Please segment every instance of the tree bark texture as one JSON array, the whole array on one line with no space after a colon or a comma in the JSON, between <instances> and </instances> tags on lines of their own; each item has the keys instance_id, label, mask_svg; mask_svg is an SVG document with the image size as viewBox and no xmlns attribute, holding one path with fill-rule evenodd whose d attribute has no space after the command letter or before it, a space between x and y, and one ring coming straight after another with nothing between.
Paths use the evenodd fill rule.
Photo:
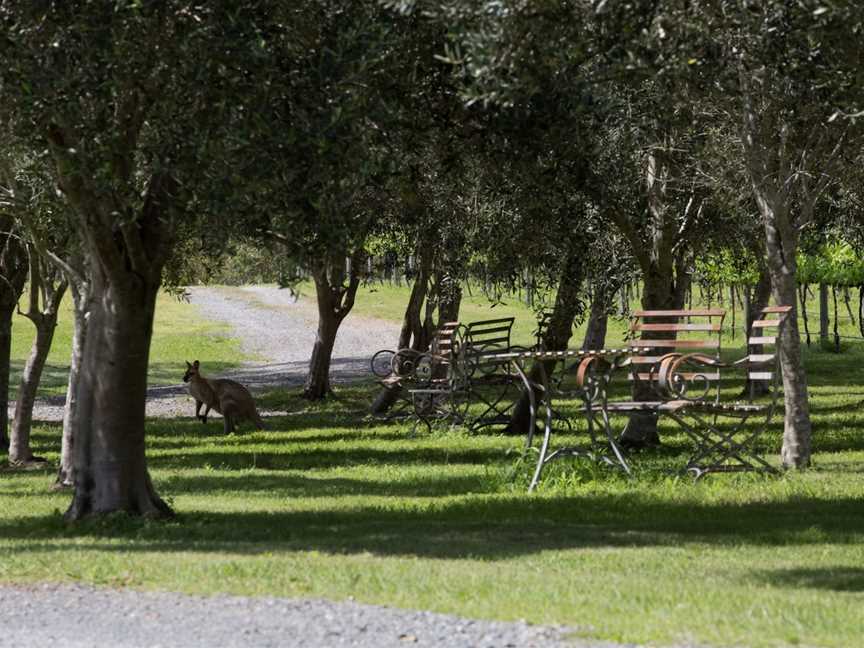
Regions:
<instances>
[{"instance_id":1,"label":"tree bark texture","mask_svg":"<svg viewBox=\"0 0 864 648\"><path fill-rule=\"evenodd\" d=\"M27 311L23 313L33 324L36 330L36 335L19 384L10 441L9 463L22 465L38 459L33 456L30 443L33 409L42 374L55 332L60 304L67 287L66 281L58 278L59 272L39 256L35 249L30 250L30 298Z\"/></svg>"},{"instance_id":2,"label":"tree bark texture","mask_svg":"<svg viewBox=\"0 0 864 648\"><path fill-rule=\"evenodd\" d=\"M0 215L0 274L4 279L0 284L0 450L9 450L9 441L8 430L9 426L8 409L9 405L8 398L11 363L11 350L12 318L25 284L28 270L26 251L20 240L13 232L13 224L11 218Z\"/></svg>"},{"instance_id":3,"label":"tree bark texture","mask_svg":"<svg viewBox=\"0 0 864 648\"><path fill-rule=\"evenodd\" d=\"M89 314L88 330L77 391L78 419L74 451L75 494L66 515L67 519L79 519L88 515L122 511L135 515L158 517L170 515L172 511L155 492L147 469L145 455L145 406L149 352L158 281L144 281L138 277L128 277L123 281L109 280L96 271L93 283L94 295Z\"/></svg>"},{"instance_id":4,"label":"tree bark texture","mask_svg":"<svg viewBox=\"0 0 864 648\"><path fill-rule=\"evenodd\" d=\"M784 393L785 415L781 461L785 468L802 468L810 466L812 426L810 416L806 374L801 357L801 347L797 313L797 299L796 258L798 234L789 217L787 205L774 203L761 194L756 193L765 228L767 259L775 302L779 305L793 306L779 335L777 346L780 357Z\"/></svg>"},{"instance_id":5,"label":"tree bark texture","mask_svg":"<svg viewBox=\"0 0 864 648\"><path fill-rule=\"evenodd\" d=\"M52 343L57 318L55 314L37 325L35 338L20 381L10 438L9 460L10 464L22 465L37 459L33 456L30 444L33 408L37 391L46 359Z\"/></svg>"},{"instance_id":6,"label":"tree bark texture","mask_svg":"<svg viewBox=\"0 0 864 648\"><path fill-rule=\"evenodd\" d=\"M552 313L541 341L545 350L554 351L567 349L572 333L574 321L582 314L583 308L579 296L585 276L585 265L580 250L569 255L562 269ZM530 394L524 390L514 408L504 432L508 434L527 434L530 421ZM529 380L536 385L541 379L544 370L548 377L554 370L556 361L534 364L529 374ZM535 403L541 403L542 394L535 390Z\"/></svg>"},{"instance_id":7,"label":"tree bark texture","mask_svg":"<svg viewBox=\"0 0 864 648\"><path fill-rule=\"evenodd\" d=\"M362 251L354 253L351 261L346 284L346 272L344 256L340 255L318 263L312 272L316 290L319 320L316 339L313 349L304 389L303 396L311 400L321 400L331 393L329 377L333 348L341 323L353 307L360 280L359 270L362 266Z\"/></svg>"},{"instance_id":8,"label":"tree bark texture","mask_svg":"<svg viewBox=\"0 0 864 648\"><path fill-rule=\"evenodd\" d=\"M86 286L72 284L74 323L66 399L64 411L59 469L55 482L55 488L65 488L73 486L75 479L73 455L76 432L78 425L78 388L87 332L87 314L89 310L88 290Z\"/></svg>"}]
</instances>

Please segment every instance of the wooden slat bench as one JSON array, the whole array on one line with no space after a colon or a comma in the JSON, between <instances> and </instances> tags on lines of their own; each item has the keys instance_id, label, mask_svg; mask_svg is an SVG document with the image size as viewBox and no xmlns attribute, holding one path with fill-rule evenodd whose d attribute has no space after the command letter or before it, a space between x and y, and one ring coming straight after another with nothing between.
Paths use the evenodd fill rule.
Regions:
<instances>
[{"instance_id":1,"label":"wooden slat bench","mask_svg":"<svg viewBox=\"0 0 864 648\"><path fill-rule=\"evenodd\" d=\"M637 310L632 315L629 331L640 336L627 342L633 353L629 361L628 378L631 382L633 399L607 403L607 412L644 414L649 413L659 414L666 410L663 395L658 388L658 371L661 360L670 354L697 350L715 359L720 360L722 323L726 313L724 308L709 309L667 310ZM707 383L717 384L719 373L715 371L702 373L701 378ZM719 400L719 391L715 390L716 396Z\"/></svg>"},{"instance_id":2,"label":"wooden slat bench","mask_svg":"<svg viewBox=\"0 0 864 648\"><path fill-rule=\"evenodd\" d=\"M723 362L720 357L720 322L715 322L682 328L680 323L668 322L657 328L646 329L637 319L650 316L657 317L657 313L636 312L631 329L635 331L650 330L669 332L698 331L709 337L702 340L631 341L631 348L648 350L652 355L635 355L629 359L630 379L642 383L651 393L652 399L606 402L607 394L586 403L586 413L589 418L619 413L667 416L678 423L694 444L695 449L684 467L698 479L711 472L776 471L759 453L756 442L769 423L777 407L779 388L779 359L773 347L791 307L774 305L763 310L761 318L752 324L754 333L748 340L748 354L735 362ZM735 392L741 393L740 385L754 386L754 381L770 381L770 397L756 401L751 390L743 400L731 401L721 397L730 384L740 387ZM722 323L723 312L712 311L662 313L664 317L687 318L697 317L719 318ZM587 358L579 372L586 372L597 359ZM777 335L765 334L772 329L777 329ZM761 420L753 426L753 417Z\"/></svg>"},{"instance_id":3,"label":"wooden slat bench","mask_svg":"<svg viewBox=\"0 0 864 648\"><path fill-rule=\"evenodd\" d=\"M762 457L757 445L758 439L770 423L777 408L781 390L779 355L776 351L776 342L791 310L791 306L774 306L763 309L761 318L752 324L751 332L758 333L748 338L748 353L742 358L733 362L724 362L702 354L675 354L663 359L659 372L659 384L667 399L664 406L670 417L674 419L695 443L696 448L685 468L698 479L707 474L717 472L759 471L773 473L778 471ZM687 376L706 371L722 371L723 383L742 384L750 388L743 390L744 399L735 401L704 398L690 389L694 381ZM769 395L759 400L754 398L754 381L769 381ZM758 417L759 420L748 425L748 421Z\"/></svg>"}]
</instances>

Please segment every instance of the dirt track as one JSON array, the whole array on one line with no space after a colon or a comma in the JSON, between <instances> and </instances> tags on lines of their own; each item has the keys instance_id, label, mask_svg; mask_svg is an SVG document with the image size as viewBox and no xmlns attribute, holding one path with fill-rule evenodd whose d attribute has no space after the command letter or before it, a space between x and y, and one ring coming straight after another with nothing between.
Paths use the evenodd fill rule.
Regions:
<instances>
[{"instance_id":1,"label":"dirt track","mask_svg":"<svg viewBox=\"0 0 864 648\"><path fill-rule=\"evenodd\" d=\"M313 295L296 301L289 291L267 286L234 287L193 287L189 289L191 302L207 320L226 323L240 341L244 352L259 359L221 376L232 378L248 386L254 392L280 386L297 387L303 384L316 335L317 313ZM347 382L370 375L369 360L376 350L392 347L399 334L399 324L349 314L342 324L333 353L331 379L334 383ZM192 416L194 405L182 382L173 385L152 387L148 391L147 416L154 417ZM55 397L38 401L33 415L37 420L62 421L64 397Z\"/></svg>"}]
</instances>

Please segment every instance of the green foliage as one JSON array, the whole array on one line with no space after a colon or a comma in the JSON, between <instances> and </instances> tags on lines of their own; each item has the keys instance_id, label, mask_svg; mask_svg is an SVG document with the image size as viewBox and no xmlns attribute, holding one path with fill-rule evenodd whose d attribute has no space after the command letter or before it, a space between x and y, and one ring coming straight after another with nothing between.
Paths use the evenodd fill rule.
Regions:
<instances>
[{"instance_id":1,"label":"green foliage","mask_svg":"<svg viewBox=\"0 0 864 648\"><path fill-rule=\"evenodd\" d=\"M711 285L753 285L759 280L759 271L756 261L752 256L740 250L732 250L728 248L722 248L710 254L701 255L695 260L694 280Z\"/></svg>"},{"instance_id":2,"label":"green foliage","mask_svg":"<svg viewBox=\"0 0 864 648\"><path fill-rule=\"evenodd\" d=\"M835 286L851 287L864 285L864 260L849 243L840 240L822 245L817 254L799 253L797 260L798 281L805 284L816 283L822 283Z\"/></svg>"}]
</instances>

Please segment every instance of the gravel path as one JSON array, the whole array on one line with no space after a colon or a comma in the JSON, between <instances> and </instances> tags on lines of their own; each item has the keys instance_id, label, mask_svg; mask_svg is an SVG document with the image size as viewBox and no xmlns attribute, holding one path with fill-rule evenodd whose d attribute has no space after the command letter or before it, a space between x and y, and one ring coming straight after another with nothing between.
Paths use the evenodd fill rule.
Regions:
<instances>
[{"instance_id":1,"label":"gravel path","mask_svg":"<svg viewBox=\"0 0 864 648\"><path fill-rule=\"evenodd\" d=\"M612 648L612 643L567 642L563 628L532 626L523 622L507 623L468 620L454 616L346 602L338 603L315 599L246 598L220 595L208 598L174 594L98 589L75 585L42 585L28 588L0 587L0 648L26 648L58 645L67 648L216 648L300 647L309 648L367 647L372 648L402 647L491 648Z\"/></svg>"},{"instance_id":2,"label":"gravel path","mask_svg":"<svg viewBox=\"0 0 864 648\"><path fill-rule=\"evenodd\" d=\"M205 365L202 372L211 377L229 377L247 386L254 392L281 386L300 388L304 382L316 334L317 312L313 294L297 302L290 291L266 286L233 287L196 287L189 288L190 301L206 319L227 324L231 330L231 335L239 339L244 352L259 359L224 374L210 375ZM340 327L331 362L331 382L338 384L370 376L369 359L378 350L391 347L398 338L400 326L396 323L349 314ZM149 417L193 416L194 402L188 395L184 384L180 382L173 385L153 387L148 390L146 412ZM38 400L33 414L37 420L62 421L64 396ZM183 370L178 365L178 374Z\"/></svg>"}]
</instances>

